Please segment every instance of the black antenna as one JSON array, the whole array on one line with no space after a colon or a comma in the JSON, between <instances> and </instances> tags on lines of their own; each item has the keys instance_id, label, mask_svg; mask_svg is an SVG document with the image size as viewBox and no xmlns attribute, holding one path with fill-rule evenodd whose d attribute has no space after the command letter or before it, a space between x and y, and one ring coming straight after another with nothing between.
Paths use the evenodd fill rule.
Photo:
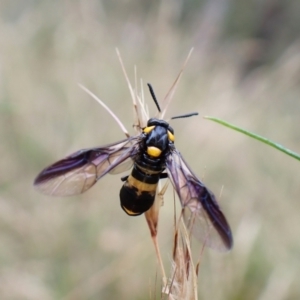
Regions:
<instances>
[{"instance_id":1,"label":"black antenna","mask_svg":"<svg viewBox=\"0 0 300 300\"><path fill-rule=\"evenodd\" d=\"M149 88L150 93L156 105L159 112L161 112L161 110L157 100L153 89L150 83L147 83L147 84Z\"/></svg>"},{"instance_id":2,"label":"black antenna","mask_svg":"<svg viewBox=\"0 0 300 300\"><path fill-rule=\"evenodd\" d=\"M198 113L197 112L193 112L193 113L186 114L173 117L171 119L185 118L198 115Z\"/></svg>"}]
</instances>

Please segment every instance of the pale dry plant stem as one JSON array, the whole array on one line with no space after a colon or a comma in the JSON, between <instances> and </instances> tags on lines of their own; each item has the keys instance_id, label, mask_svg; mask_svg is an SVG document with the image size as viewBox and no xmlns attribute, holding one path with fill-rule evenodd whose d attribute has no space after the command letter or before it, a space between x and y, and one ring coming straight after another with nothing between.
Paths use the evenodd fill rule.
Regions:
<instances>
[{"instance_id":1,"label":"pale dry plant stem","mask_svg":"<svg viewBox=\"0 0 300 300\"><path fill-rule=\"evenodd\" d=\"M120 120L112 111L107 105L103 102L93 93L85 87L83 85L79 84L78 84L80 88L84 90L87 93L95 100L104 108L105 108L108 113L112 116L126 136L128 139L130 136L130 135L123 124Z\"/></svg>"},{"instance_id":2,"label":"pale dry plant stem","mask_svg":"<svg viewBox=\"0 0 300 300\"><path fill-rule=\"evenodd\" d=\"M159 211L162 204L164 195L167 189L169 181L167 181L162 188L158 187L158 191L153 206L144 214L149 227L157 258L161 270L163 287L162 290L162 296L165 295L171 300L176 299L197 300L197 276L192 259L192 255L190 245L190 237L181 216L176 231L180 240L180 241L176 246L176 252L174 257L172 278L170 284L168 281L161 256L157 236L157 231ZM143 85L143 81L141 80L140 92L138 92L137 81L137 71L135 66L134 71L134 75L135 88L133 88L131 84L118 49L116 50L131 96L134 109L135 122L134 125L137 131L141 133L142 128L146 125L149 118L148 106L145 103ZM193 49L191 49L179 73L164 99L163 104L164 109L160 116L160 112L158 115L163 118L172 99L176 88L182 75L184 69L192 53ZM178 239L173 243L177 243Z\"/></svg>"},{"instance_id":3,"label":"pale dry plant stem","mask_svg":"<svg viewBox=\"0 0 300 300\"><path fill-rule=\"evenodd\" d=\"M164 109L160 117L163 119L167 110L168 107L171 102L177 86L179 82L185 68L189 60L194 48L191 48L191 49L180 71L174 82L166 95L164 99Z\"/></svg>"},{"instance_id":4,"label":"pale dry plant stem","mask_svg":"<svg viewBox=\"0 0 300 300\"><path fill-rule=\"evenodd\" d=\"M183 219L181 214L178 221L176 226L176 230L174 239L174 243L173 260L171 277L172 279L169 285L169 289L167 294L169 300L198 300L197 289L197 273L192 258L192 254L190 244L190 234L186 227Z\"/></svg>"}]
</instances>

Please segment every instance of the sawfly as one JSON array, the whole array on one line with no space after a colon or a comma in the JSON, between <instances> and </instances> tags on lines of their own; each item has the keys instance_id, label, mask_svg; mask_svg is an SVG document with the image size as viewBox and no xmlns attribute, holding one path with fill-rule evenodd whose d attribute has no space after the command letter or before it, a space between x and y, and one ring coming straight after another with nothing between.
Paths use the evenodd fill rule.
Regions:
<instances>
[{"instance_id":1,"label":"sawfly","mask_svg":"<svg viewBox=\"0 0 300 300\"><path fill-rule=\"evenodd\" d=\"M204 241L206 245L221 251L229 250L233 246L233 241L230 227L218 204L214 195L198 178L190 168L174 144L175 139L174 130L165 120L150 117L145 128L141 128L141 133L135 136L130 136L126 139L106 146L80 150L53 164L41 171L34 181L35 188L45 194L55 196L68 196L80 194L88 190L100 179L107 174L117 174L132 168L131 174L121 178L124 183L120 191L120 203L123 210L130 216L138 216L149 210L154 203L159 179L169 178L180 200L183 209L185 222L197 238ZM159 112L160 108L152 87L148 84L150 92ZM171 119L190 117L198 113L194 113L175 117Z\"/></svg>"}]
</instances>

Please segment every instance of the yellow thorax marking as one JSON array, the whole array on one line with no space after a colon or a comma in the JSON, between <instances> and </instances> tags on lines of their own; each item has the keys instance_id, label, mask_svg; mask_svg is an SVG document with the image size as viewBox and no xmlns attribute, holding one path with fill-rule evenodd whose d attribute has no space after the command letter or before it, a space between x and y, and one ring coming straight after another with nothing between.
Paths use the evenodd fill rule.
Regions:
<instances>
[{"instance_id":1,"label":"yellow thorax marking","mask_svg":"<svg viewBox=\"0 0 300 300\"><path fill-rule=\"evenodd\" d=\"M153 157L159 157L162 151L158 148L153 146L149 146L147 149L147 154Z\"/></svg>"},{"instance_id":2,"label":"yellow thorax marking","mask_svg":"<svg viewBox=\"0 0 300 300\"><path fill-rule=\"evenodd\" d=\"M147 126L149 127L145 127L143 130L143 132L148 134L149 133L153 130L155 126Z\"/></svg>"},{"instance_id":3,"label":"yellow thorax marking","mask_svg":"<svg viewBox=\"0 0 300 300\"><path fill-rule=\"evenodd\" d=\"M174 142L175 138L173 134L168 130L167 132L168 136L168 139L173 142Z\"/></svg>"}]
</instances>

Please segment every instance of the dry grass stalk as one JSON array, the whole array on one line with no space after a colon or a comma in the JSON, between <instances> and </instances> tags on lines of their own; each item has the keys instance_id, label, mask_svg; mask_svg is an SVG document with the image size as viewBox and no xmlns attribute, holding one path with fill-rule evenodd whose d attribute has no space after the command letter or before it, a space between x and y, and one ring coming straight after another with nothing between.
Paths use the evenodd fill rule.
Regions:
<instances>
[{"instance_id":1,"label":"dry grass stalk","mask_svg":"<svg viewBox=\"0 0 300 300\"><path fill-rule=\"evenodd\" d=\"M192 259L189 234L186 228L182 217L179 218L177 227L175 223L175 229L173 251L173 259L171 275L168 281L160 252L157 237L157 230L159 214L159 210L163 203L163 198L168 186L169 180L162 187L158 186L158 191L153 206L144 214L147 221L155 249L159 265L161 270L163 287L162 290L162 300L165 296L171 300L180 299L197 300L197 274ZM141 82L140 92L137 86L137 72L135 67L135 86L133 89L126 71L118 49L116 49L117 53L132 99L134 111L134 127L139 135L147 124L148 119L150 118L147 106L144 99L143 82ZM171 101L185 66L192 52L192 48L183 66L163 101L163 105L164 109L162 113L159 113L161 118L165 115L166 110ZM105 108L118 124L126 137L130 136L125 127L120 120L99 98L86 88L79 84L80 87Z\"/></svg>"},{"instance_id":2,"label":"dry grass stalk","mask_svg":"<svg viewBox=\"0 0 300 300\"><path fill-rule=\"evenodd\" d=\"M189 234L181 217L178 222L179 226L175 226L176 228L174 236L172 272L168 281L164 266L162 260L157 239L159 210L163 203L163 198L168 186L168 180L161 189L160 184L159 186L155 201L152 207L144 214L147 221L155 249L159 265L161 270L163 287L162 288L162 300L166 297L171 300L180 299L197 300L197 274L192 259ZM134 126L138 133L140 133L142 128L146 126L148 119L150 118L147 106L144 99L143 85L141 80L140 92L138 91L137 82L137 73L135 67L135 86L133 89L118 50L117 48L117 54L119 58L122 68L132 99L134 111ZM192 48L183 66L167 94L163 101L163 110L159 117L163 118L171 101L184 69L193 49Z\"/></svg>"},{"instance_id":3,"label":"dry grass stalk","mask_svg":"<svg viewBox=\"0 0 300 300\"><path fill-rule=\"evenodd\" d=\"M155 249L159 265L161 270L163 287L162 288L162 300L166 297L173 300L178 299L197 300L197 273L192 258L189 234L181 216L178 222L179 226L175 226L173 253L173 260L171 274L168 280L160 253L157 237L157 228L158 224L159 210L163 203L163 198L168 186L168 180L161 189L160 184L153 206L144 214L147 221ZM141 79L141 87L139 92L137 85L137 72L135 67L135 87L132 87L121 57L117 48L116 51L131 95L134 111L134 127L138 133L141 133L142 128L146 126L149 118L150 118L147 106L144 99L143 83ZM163 101L163 112L158 114L161 118L165 115L167 107L169 106L185 66L193 50L192 48L183 66ZM124 133L127 135L127 132L123 125L118 121L118 123ZM108 112L116 119L117 119L111 111ZM100 102L102 106L106 107Z\"/></svg>"},{"instance_id":4,"label":"dry grass stalk","mask_svg":"<svg viewBox=\"0 0 300 300\"><path fill-rule=\"evenodd\" d=\"M179 218L177 229L174 234L173 257L172 267L171 274L170 278L171 278L168 291L164 291L162 292L168 295L168 299L173 300L181 299L190 300L198 300L197 291L197 272L192 259L192 256L190 240L190 235L186 227L182 217Z\"/></svg>"}]
</instances>

